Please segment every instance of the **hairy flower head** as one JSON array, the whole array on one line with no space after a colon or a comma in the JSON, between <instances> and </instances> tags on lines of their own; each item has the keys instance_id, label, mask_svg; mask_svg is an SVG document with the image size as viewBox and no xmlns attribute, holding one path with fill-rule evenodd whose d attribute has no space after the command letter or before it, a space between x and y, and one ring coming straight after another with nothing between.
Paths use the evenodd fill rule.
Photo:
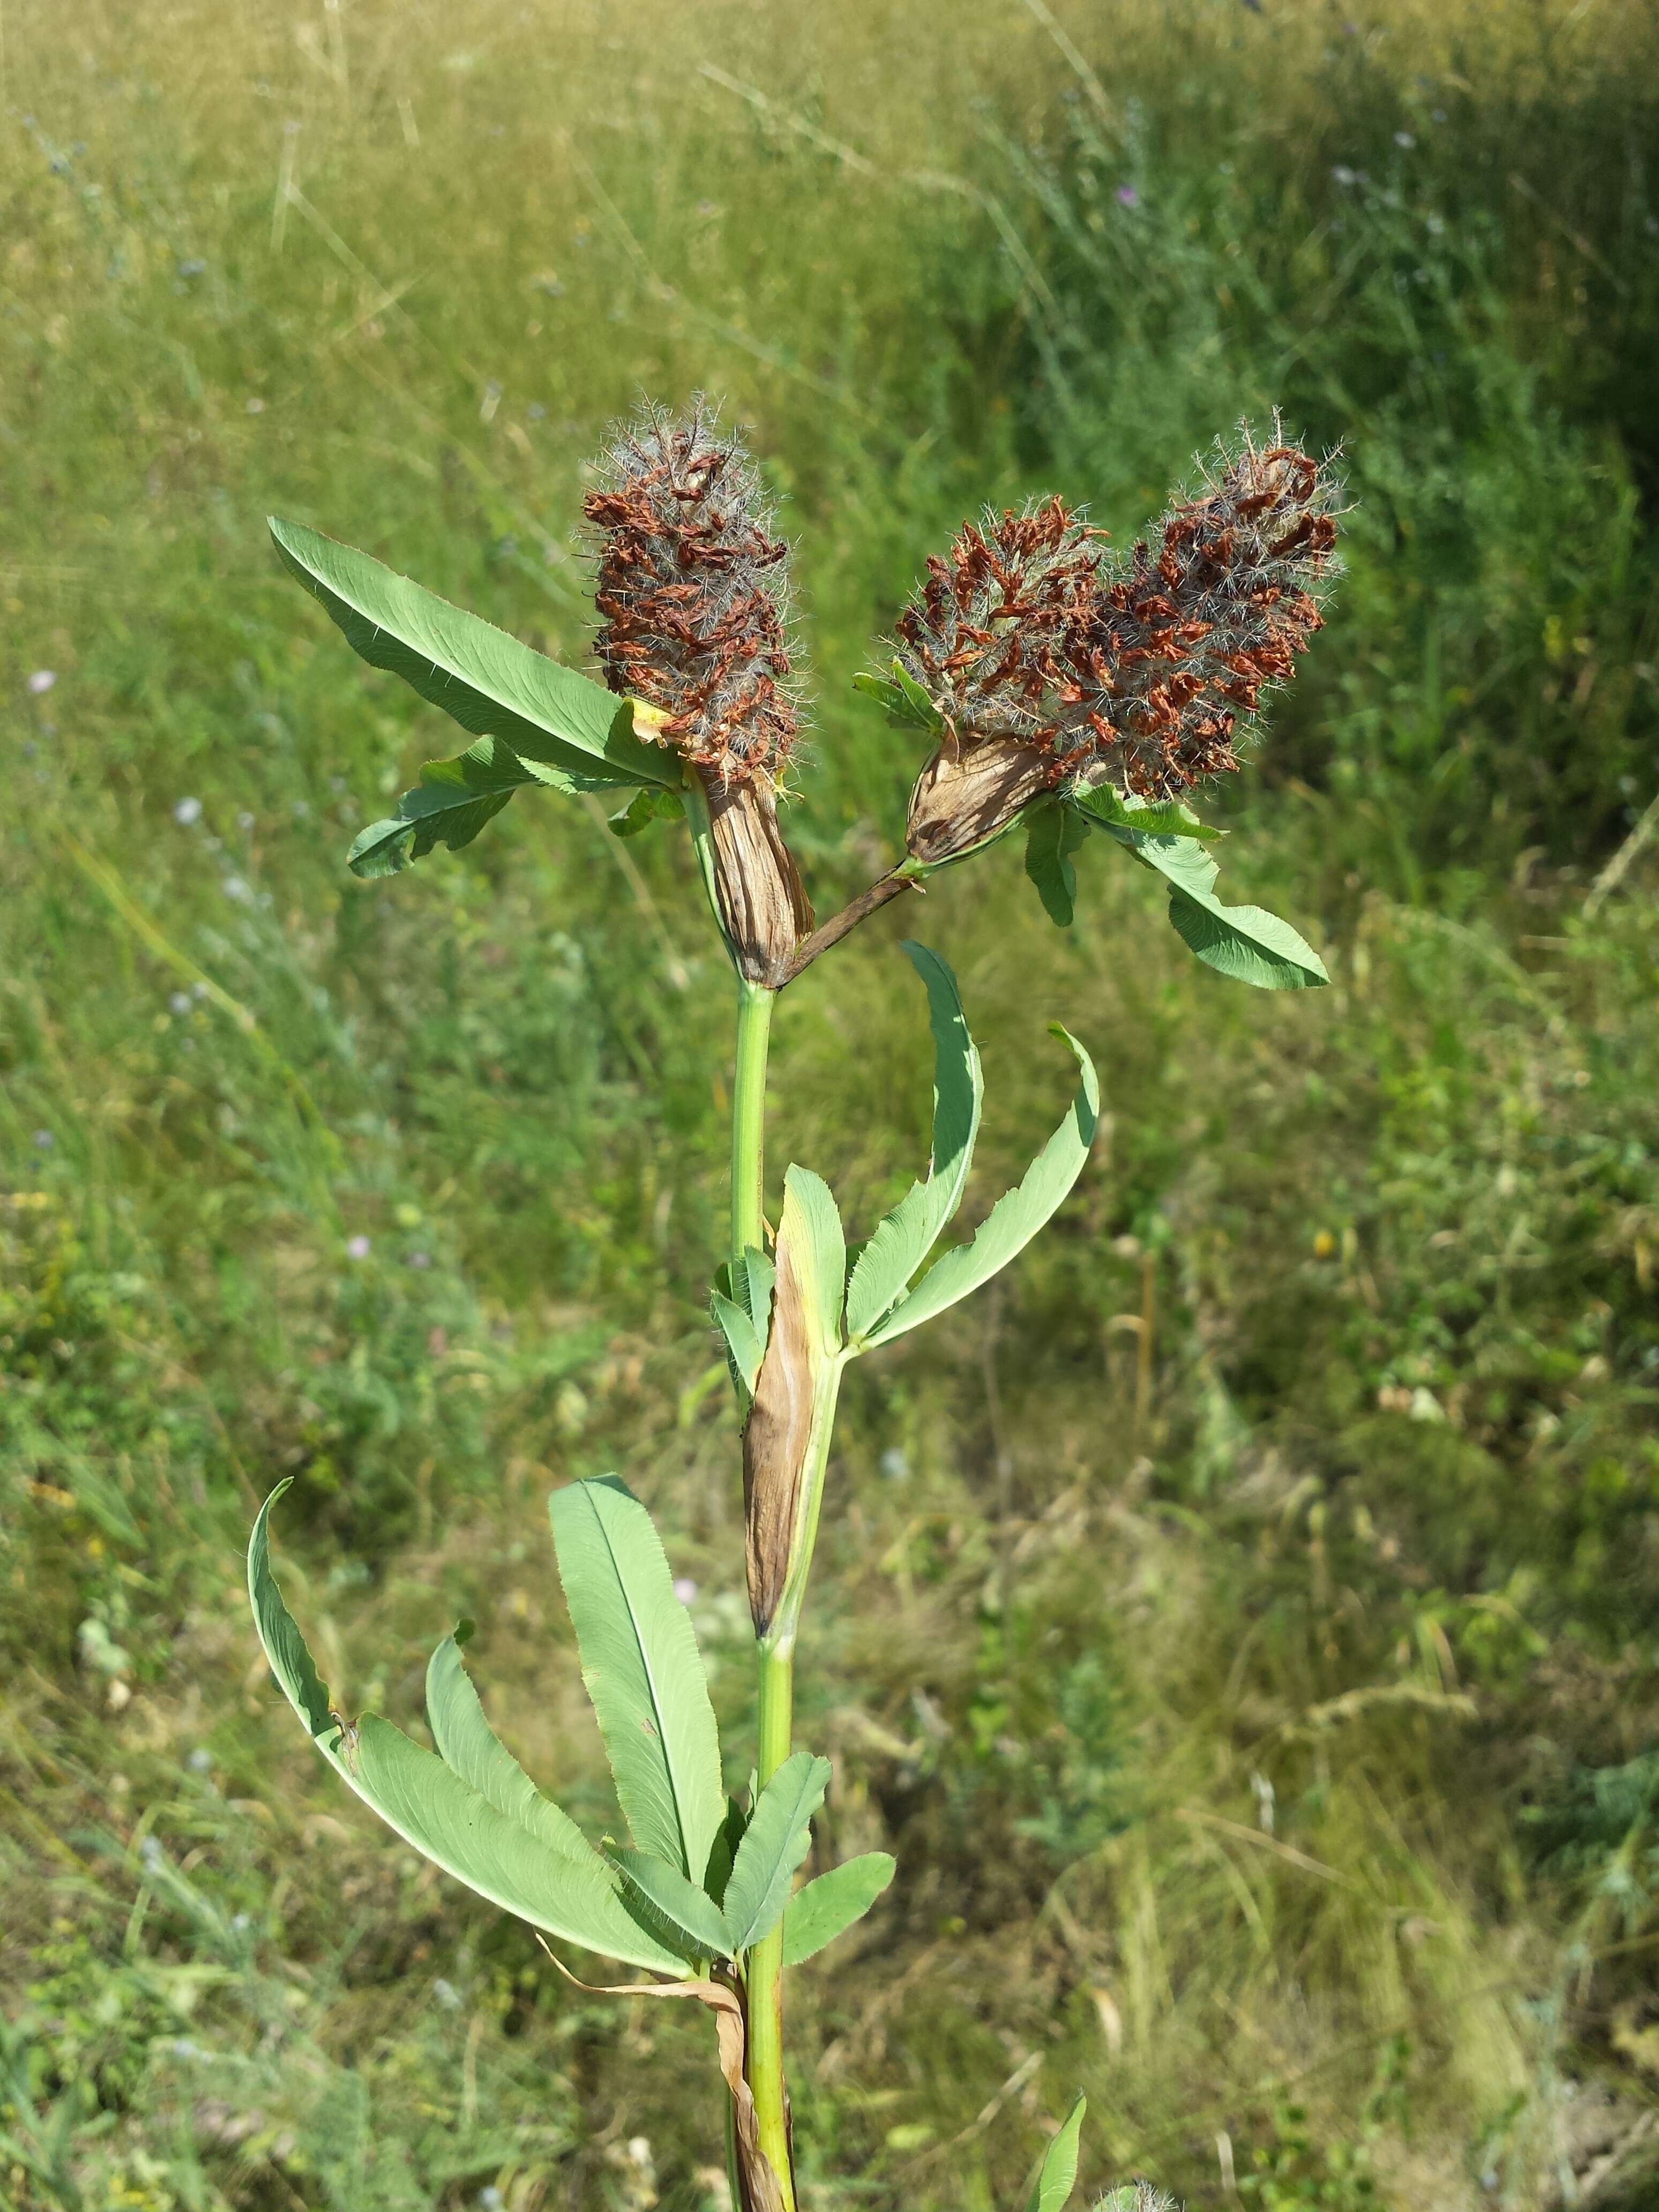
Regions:
<instances>
[{"instance_id":1,"label":"hairy flower head","mask_svg":"<svg viewBox=\"0 0 1659 2212\"><path fill-rule=\"evenodd\" d=\"M1139 542L1126 560L1105 557L1093 532L1057 498L963 526L948 559L931 558L926 579L895 627L901 664L945 718L946 738L915 788L908 845L915 858L938 861L984 842L1046 789L1109 783L1120 793L1154 801L1178 798L1197 783L1238 766L1235 736L1271 687L1286 681L1320 620L1319 602L1335 572L1336 483L1328 468L1280 441L1276 421L1273 444L1260 451L1245 432L1235 450L1223 449L1196 496L1175 502L1152 543Z\"/></svg>"},{"instance_id":2,"label":"hairy flower head","mask_svg":"<svg viewBox=\"0 0 1659 2212\"><path fill-rule=\"evenodd\" d=\"M604 621L595 647L609 685L662 710L670 719L645 733L670 744L723 786L763 777L775 781L796 742L799 718L788 647L787 546L775 534L755 464L738 436L719 434L713 409L699 397L682 416L650 408L616 434L598 463L599 485L584 499L583 514L597 540L596 606Z\"/></svg>"},{"instance_id":3,"label":"hairy flower head","mask_svg":"<svg viewBox=\"0 0 1659 2212\"><path fill-rule=\"evenodd\" d=\"M1018 512L987 510L978 523L965 523L947 558L930 557L925 580L895 625L900 659L955 728L960 740L1010 738L1048 750L1057 732L1057 693L1066 679L1070 656L1088 629L1096 596L1099 561L1095 533L1054 497Z\"/></svg>"},{"instance_id":4,"label":"hairy flower head","mask_svg":"<svg viewBox=\"0 0 1659 2212\"><path fill-rule=\"evenodd\" d=\"M1276 420L1273 444L1259 452L1246 432L1237 451L1223 451L1196 497L1176 501L1161 523L1155 544L1138 542L1125 568L1103 575L1100 605L1073 666L1055 753L1060 776L1110 784L1121 793L1153 800L1178 799L1194 785L1239 766L1235 736L1269 690L1289 681L1322 617L1320 604L1334 578L1338 481L1331 469L1280 441Z\"/></svg>"},{"instance_id":5,"label":"hairy flower head","mask_svg":"<svg viewBox=\"0 0 1659 2212\"><path fill-rule=\"evenodd\" d=\"M1098 556L1092 533L1056 497L1016 512L987 510L978 523L964 524L947 558L930 557L925 580L895 625L900 664L933 702L946 724L944 742L916 784L911 805L906 848L913 857L932 862L951 858L993 836L1050 784L1059 689L1090 621L1097 593Z\"/></svg>"}]
</instances>

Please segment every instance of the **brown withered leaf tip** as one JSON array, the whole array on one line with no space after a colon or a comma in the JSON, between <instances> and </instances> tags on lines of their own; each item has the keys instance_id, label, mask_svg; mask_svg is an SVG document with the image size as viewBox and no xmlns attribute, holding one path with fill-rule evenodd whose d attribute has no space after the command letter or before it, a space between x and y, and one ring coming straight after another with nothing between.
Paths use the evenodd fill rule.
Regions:
<instances>
[{"instance_id":1,"label":"brown withered leaf tip","mask_svg":"<svg viewBox=\"0 0 1659 2212\"><path fill-rule=\"evenodd\" d=\"M616 434L597 465L600 483L583 501L583 515L596 534L596 606L604 621L595 648L609 686L664 710L672 719L652 734L723 784L779 775L796 741L799 717L789 653L787 545L770 532L771 516L753 460L738 436L718 434L713 409L699 396L684 415L672 416L651 407Z\"/></svg>"},{"instance_id":2,"label":"brown withered leaf tip","mask_svg":"<svg viewBox=\"0 0 1659 2212\"><path fill-rule=\"evenodd\" d=\"M771 1322L768 1345L743 1432L747 1580L756 1636L768 1633L784 1593L790 1568L811 1429L813 1394L812 1364L802 1293L788 1237L781 1235L776 1249Z\"/></svg>"},{"instance_id":3,"label":"brown withered leaf tip","mask_svg":"<svg viewBox=\"0 0 1659 2212\"><path fill-rule=\"evenodd\" d=\"M1272 444L1259 451L1246 429L1234 448L1223 447L1196 496L1175 502L1152 542L1138 542L1127 559L1105 557L1091 531L1058 498L964 526L947 560L930 559L927 580L896 624L900 658L945 714L957 748L1001 739L1041 758L1043 785L1109 783L1121 793L1155 800L1178 798L1197 783L1239 766L1235 738L1269 689L1287 681L1321 618L1320 603L1334 575L1339 484L1331 468L1283 441L1276 418Z\"/></svg>"}]
</instances>

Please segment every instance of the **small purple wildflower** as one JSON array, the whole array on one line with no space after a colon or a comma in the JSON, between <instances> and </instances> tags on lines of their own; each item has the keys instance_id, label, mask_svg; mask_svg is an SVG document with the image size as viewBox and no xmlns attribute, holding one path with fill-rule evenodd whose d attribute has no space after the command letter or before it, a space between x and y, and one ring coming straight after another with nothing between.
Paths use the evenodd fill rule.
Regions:
<instances>
[{"instance_id":1,"label":"small purple wildflower","mask_svg":"<svg viewBox=\"0 0 1659 2212\"><path fill-rule=\"evenodd\" d=\"M1140 197L1136 188L1132 185L1127 183L1117 186L1115 196L1118 204L1127 209L1133 209L1140 204Z\"/></svg>"},{"instance_id":2,"label":"small purple wildflower","mask_svg":"<svg viewBox=\"0 0 1659 2212\"><path fill-rule=\"evenodd\" d=\"M369 1256L372 1248L371 1239L365 1234L359 1233L350 1237L347 1242L345 1248L347 1256L356 1262L365 1260Z\"/></svg>"}]
</instances>

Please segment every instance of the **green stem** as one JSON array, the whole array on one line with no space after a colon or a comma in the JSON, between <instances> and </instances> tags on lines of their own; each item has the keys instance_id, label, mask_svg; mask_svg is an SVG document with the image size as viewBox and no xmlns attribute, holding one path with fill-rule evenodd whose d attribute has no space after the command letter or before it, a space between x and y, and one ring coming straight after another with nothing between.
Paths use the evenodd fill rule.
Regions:
<instances>
[{"instance_id":1,"label":"green stem","mask_svg":"<svg viewBox=\"0 0 1659 2212\"><path fill-rule=\"evenodd\" d=\"M731 1246L734 1267L750 1247L764 1251L763 1202L765 1088L769 1027L775 992L740 979L733 1099L731 1200Z\"/></svg>"},{"instance_id":2,"label":"green stem","mask_svg":"<svg viewBox=\"0 0 1659 2212\"><path fill-rule=\"evenodd\" d=\"M741 2212L743 2196L738 2144L736 2109L729 2094L726 2101L726 2155L728 2195L731 2212Z\"/></svg>"},{"instance_id":3,"label":"green stem","mask_svg":"<svg viewBox=\"0 0 1659 2212\"><path fill-rule=\"evenodd\" d=\"M747 2075L755 2103L760 2145L778 2178L787 2212L795 2212L782 2046L783 1930L781 1923L747 1955ZM789 1756L792 1741L793 1645L781 1651L762 1648L759 1656L759 1742L757 1776L762 1789Z\"/></svg>"},{"instance_id":4,"label":"green stem","mask_svg":"<svg viewBox=\"0 0 1659 2212\"><path fill-rule=\"evenodd\" d=\"M757 1782L763 1787L791 1753L794 1655L798 1625L816 1534L843 1362L838 1358L824 1362L817 1384L793 1566L775 1618L758 1650L759 1735ZM762 2147L778 2174L787 2212L793 2212L793 2177L789 2151L788 2107L782 2053L783 1927L782 1923L750 1952L747 1963L747 2067Z\"/></svg>"},{"instance_id":5,"label":"green stem","mask_svg":"<svg viewBox=\"0 0 1659 2212\"><path fill-rule=\"evenodd\" d=\"M740 980L733 1096L730 1244L734 1265L749 1249L763 1249L763 1155L765 1079L774 991ZM746 1998L746 2074L756 2108L761 2148L777 2175L786 2212L794 2212L782 2051L782 1936L781 1926L748 1954ZM789 1756L792 1729L793 1656L762 1650L759 1654L759 1784L763 1785Z\"/></svg>"}]
</instances>

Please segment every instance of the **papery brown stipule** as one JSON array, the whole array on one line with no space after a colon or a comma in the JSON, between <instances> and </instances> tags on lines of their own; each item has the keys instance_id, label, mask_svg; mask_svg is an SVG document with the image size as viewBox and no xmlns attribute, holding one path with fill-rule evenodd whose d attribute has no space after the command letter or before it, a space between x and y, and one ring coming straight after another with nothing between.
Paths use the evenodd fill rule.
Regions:
<instances>
[{"instance_id":1,"label":"papery brown stipule","mask_svg":"<svg viewBox=\"0 0 1659 2212\"><path fill-rule=\"evenodd\" d=\"M689 772L700 777L707 799L714 860L715 890L722 928L744 980L776 990L788 979L797 946L812 931L813 915L798 868L781 836L771 784L762 778L722 785L717 776L693 767Z\"/></svg>"},{"instance_id":2,"label":"papery brown stipule","mask_svg":"<svg viewBox=\"0 0 1659 2212\"><path fill-rule=\"evenodd\" d=\"M914 859L933 866L956 857L993 838L1034 799L1050 788L1049 762L1039 750L1013 739L996 742L943 744L924 768L913 790L907 825L907 851Z\"/></svg>"},{"instance_id":3,"label":"papery brown stipule","mask_svg":"<svg viewBox=\"0 0 1659 2212\"><path fill-rule=\"evenodd\" d=\"M807 1322L790 1240L786 1235L777 1243L769 1335L743 1435L747 1581L756 1636L765 1638L782 1598L791 1565L812 1421L814 1379Z\"/></svg>"}]
</instances>

